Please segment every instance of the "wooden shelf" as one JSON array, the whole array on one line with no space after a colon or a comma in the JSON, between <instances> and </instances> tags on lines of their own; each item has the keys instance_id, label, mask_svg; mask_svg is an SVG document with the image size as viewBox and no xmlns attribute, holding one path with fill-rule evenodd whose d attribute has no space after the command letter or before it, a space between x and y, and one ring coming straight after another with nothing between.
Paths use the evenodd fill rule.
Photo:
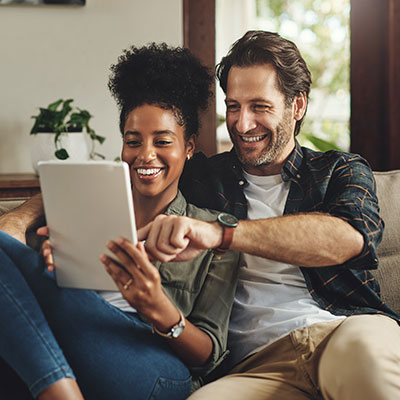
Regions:
<instances>
[{"instance_id":1,"label":"wooden shelf","mask_svg":"<svg viewBox=\"0 0 400 400\"><path fill-rule=\"evenodd\" d=\"M34 174L20 173L13 174L0 174L0 199L8 199L12 198L19 199L27 199L40 192L40 185L38 177Z\"/></svg>"}]
</instances>

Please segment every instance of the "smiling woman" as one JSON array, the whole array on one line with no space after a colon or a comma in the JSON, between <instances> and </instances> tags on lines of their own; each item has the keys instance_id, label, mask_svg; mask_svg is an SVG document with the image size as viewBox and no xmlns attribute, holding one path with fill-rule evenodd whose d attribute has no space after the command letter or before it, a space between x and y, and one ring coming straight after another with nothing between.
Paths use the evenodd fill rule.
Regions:
<instances>
[{"instance_id":1,"label":"smiling woman","mask_svg":"<svg viewBox=\"0 0 400 400\"><path fill-rule=\"evenodd\" d=\"M130 167L131 180L133 185L133 195L136 206L147 210L136 217L138 226L143 226L152 220L157 208L156 204L168 204L176 197L179 179L186 159L190 159L194 151L194 135L186 139L184 126L179 125L176 115L170 110L163 109L158 106L146 104L133 109L129 114L126 120L122 153L122 160L128 163ZM161 213L165 210L157 210Z\"/></svg>"},{"instance_id":2,"label":"smiling woman","mask_svg":"<svg viewBox=\"0 0 400 400\"><path fill-rule=\"evenodd\" d=\"M120 291L115 292L99 292L58 288L50 272L54 267L50 241L45 241L42 250L43 259L34 251L4 233L0 232L0 277L0 325L8 329L0 329L0 355L24 380L35 398L79 399L59 384L73 385L76 376L75 392L80 389L86 399L185 399L226 357L228 323L235 290L239 255L231 250L217 257L212 250L198 252L194 260L183 262L151 262L142 242L136 246L120 236L106 244L114 257L103 254L98 256ZM178 189L178 183L187 159L192 156L199 125L199 112L207 107L213 77L187 49L152 44L141 48L130 47L112 68L109 87L120 108L120 128L123 139L121 158L129 164L137 227L142 227L155 218L161 223L166 216L216 221L218 213L188 205ZM24 318L18 318L21 314L20 304L25 304ZM40 234L47 234L47 228L40 228ZM42 272L43 266L47 266L46 277Z\"/></svg>"}]
</instances>

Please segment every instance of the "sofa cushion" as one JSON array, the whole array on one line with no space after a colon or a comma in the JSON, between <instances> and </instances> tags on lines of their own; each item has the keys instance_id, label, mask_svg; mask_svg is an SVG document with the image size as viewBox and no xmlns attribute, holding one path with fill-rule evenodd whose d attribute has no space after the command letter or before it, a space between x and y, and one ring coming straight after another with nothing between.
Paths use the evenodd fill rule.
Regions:
<instances>
[{"instance_id":1,"label":"sofa cushion","mask_svg":"<svg viewBox=\"0 0 400 400\"><path fill-rule=\"evenodd\" d=\"M377 250L379 261L379 269L371 272L374 274L381 286L381 295L383 300L393 309L400 314L400 200L400 170L394 170L385 172L374 172L377 185L377 193L379 201L381 215L385 223L385 228L382 241Z\"/></svg>"}]
</instances>

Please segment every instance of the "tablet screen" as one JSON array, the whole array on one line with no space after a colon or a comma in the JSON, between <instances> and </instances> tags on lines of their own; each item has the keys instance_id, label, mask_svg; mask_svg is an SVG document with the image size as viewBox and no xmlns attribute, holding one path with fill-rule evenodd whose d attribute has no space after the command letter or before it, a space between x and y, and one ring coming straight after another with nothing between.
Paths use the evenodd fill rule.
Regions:
<instances>
[{"instance_id":1,"label":"tablet screen","mask_svg":"<svg viewBox=\"0 0 400 400\"><path fill-rule=\"evenodd\" d=\"M59 286L77 288L100 290L118 290L115 283L105 270L103 265L99 260L99 254L104 253L110 254L106 247L107 242L121 236L125 237L135 244L137 240L130 179L128 165L123 162L100 161L74 162L68 161L52 161L40 162L38 168L47 224L49 228L50 240L53 251L57 282Z\"/></svg>"}]
</instances>

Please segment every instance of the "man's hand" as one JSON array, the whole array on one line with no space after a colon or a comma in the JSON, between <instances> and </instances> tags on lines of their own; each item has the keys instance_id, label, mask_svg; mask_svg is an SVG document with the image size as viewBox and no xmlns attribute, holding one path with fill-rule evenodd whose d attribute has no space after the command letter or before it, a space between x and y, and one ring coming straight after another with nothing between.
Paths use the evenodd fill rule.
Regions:
<instances>
[{"instance_id":1,"label":"man's hand","mask_svg":"<svg viewBox=\"0 0 400 400\"><path fill-rule=\"evenodd\" d=\"M152 260L157 260L162 262L179 261L184 261L189 260L195 257L202 251L218 247L222 243L223 228L216 222L207 222L194 219L188 217L169 215L159 215L151 222L142 228L138 230L138 241L146 240L145 247Z\"/></svg>"}]
</instances>

